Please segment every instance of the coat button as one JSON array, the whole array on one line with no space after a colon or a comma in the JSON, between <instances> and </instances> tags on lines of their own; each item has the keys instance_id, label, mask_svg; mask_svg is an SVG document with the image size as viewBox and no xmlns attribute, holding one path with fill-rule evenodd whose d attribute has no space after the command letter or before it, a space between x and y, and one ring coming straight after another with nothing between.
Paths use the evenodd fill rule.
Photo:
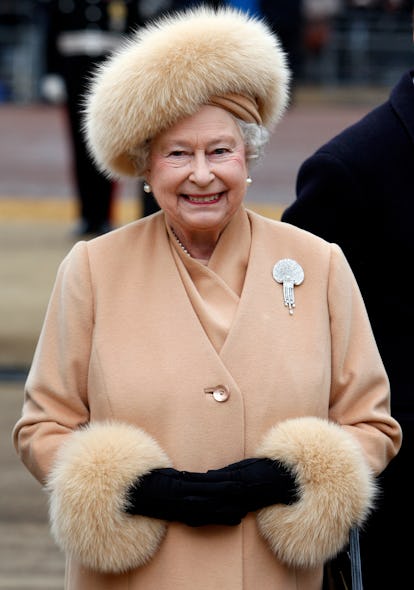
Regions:
<instances>
[{"instance_id":1,"label":"coat button","mask_svg":"<svg viewBox=\"0 0 414 590\"><path fill-rule=\"evenodd\" d=\"M224 402L228 400L230 396L230 393L228 388L224 385L217 385L217 386L205 389L205 393L210 394L212 394L213 398L218 402Z\"/></svg>"}]
</instances>

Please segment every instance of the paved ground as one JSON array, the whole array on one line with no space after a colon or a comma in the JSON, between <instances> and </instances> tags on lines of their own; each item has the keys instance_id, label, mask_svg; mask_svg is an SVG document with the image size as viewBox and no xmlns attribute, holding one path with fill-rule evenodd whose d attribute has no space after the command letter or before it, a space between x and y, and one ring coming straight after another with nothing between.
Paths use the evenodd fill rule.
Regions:
<instances>
[{"instance_id":1,"label":"paved ground","mask_svg":"<svg viewBox=\"0 0 414 590\"><path fill-rule=\"evenodd\" d=\"M0 229L0 467L2 475L0 479L0 589L34 590L63 589L63 558L48 533L46 498L40 487L22 467L11 444L10 432L20 412L22 400L23 377L30 363L58 264L73 243L70 233L75 214L62 113L56 108L40 106L20 107L0 106ZM261 167L252 171L253 182L247 201L251 207L271 217L278 217L285 206L293 200L295 176L299 165L317 146L350 123L356 120L385 97L386 92L367 89L345 93L329 89L314 91L298 91L295 103L277 129ZM116 222L121 225L139 215L134 183L125 183L116 207Z\"/></svg>"},{"instance_id":2,"label":"paved ground","mask_svg":"<svg viewBox=\"0 0 414 590\"><path fill-rule=\"evenodd\" d=\"M47 506L46 497L40 486L21 465L12 446L10 432L20 413L22 394L22 383L18 381L2 381L0 385L0 464L1 468L0 489L0 590L63 590L64 557L54 543L49 533L47 521Z\"/></svg>"}]
</instances>

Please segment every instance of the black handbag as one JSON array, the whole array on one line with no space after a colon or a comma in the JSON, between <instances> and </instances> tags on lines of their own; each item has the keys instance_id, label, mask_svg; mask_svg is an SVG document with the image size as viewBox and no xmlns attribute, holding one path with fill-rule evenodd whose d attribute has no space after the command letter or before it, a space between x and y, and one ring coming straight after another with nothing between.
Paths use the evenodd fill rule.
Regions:
<instances>
[{"instance_id":1,"label":"black handbag","mask_svg":"<svg viewBox=\"0 0 414 590\"><path fill-rule=\"evenodd\" d=\"M325 564L324 569L323 590L363 590L360 550L359 537L359 529L355 527L350 530L348 546L335 557Z\"/></svg>"}]
</instances>

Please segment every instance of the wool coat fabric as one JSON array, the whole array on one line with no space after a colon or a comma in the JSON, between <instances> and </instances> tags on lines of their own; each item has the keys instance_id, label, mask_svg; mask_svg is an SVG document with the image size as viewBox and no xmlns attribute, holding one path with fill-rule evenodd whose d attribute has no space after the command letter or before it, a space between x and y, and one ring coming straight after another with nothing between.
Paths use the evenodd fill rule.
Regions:
<instances>
[{"instance_id":1,"label":"wool coat fabric","mask_svg":"<svg viewBox=\"0 0 414 590\"><path fill-rule=\"evenodd\" d=\"M292 590L321 590L323 563L346 543L349 527L363 522L374 501L373 475L380 472L397 453L401 440L400 428L389 412L389 385L356 283L340 248L304 231L242 209L251 230L251 244L245 279L237 309L223 346L217 352L202 327L180 277L162 211L91 241L76 244L60 267L27 383L23 413L14 430L14 442L23 462L50 494L51 529L56 539L68 556L66 588L70 590L110 589L179 590L250 590L257 588ZM299 485L300 499L292 505L276 505L248 515L239 526L206 526L197 528L124 513L125 491L130 483L153 468L171 465L178 469L203 472L253 455L282 460L291 468ZM296 306L292 316L283 303L283 287L272 278L273 265L283 258L295 259L304 269L304 282L295 288ZM214 389L224 390L229 395L214 397Z\"/></svg>"},{"instance_id":2,"label":"wool coat fabric","mask_svg":"<svg viewBox=\"0 0 414 590\"><path fill-rule=\"evenodd\" d=\"M297 180L297 198L283 214L282 220L301 227L339 245L343 250L355 275L364 300L378 347L390 380L392 413L403 428L404 440L400 453L381 476L381 495L378 512L373 514L361 537L364 588L404 587L411 574L410 549L404 541L414 525L414 513L410 489L406 482L414 451L414 399L412 383L412 340L414 328L414 308L408 285L414 253L413 223L414 103L414 70L404 72L393 88L388 99L321 147L301 165Z\"/></svg>"}]
</instances>

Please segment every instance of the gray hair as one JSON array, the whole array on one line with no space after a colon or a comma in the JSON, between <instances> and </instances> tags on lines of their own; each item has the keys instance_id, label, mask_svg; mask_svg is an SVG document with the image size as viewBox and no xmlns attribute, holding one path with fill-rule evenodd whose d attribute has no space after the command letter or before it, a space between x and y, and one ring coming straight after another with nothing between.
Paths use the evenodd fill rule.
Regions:
<instances>
[{"instance_id":1,"label":"gray hair","mask_svg":"<svg viewBox=\"0 0 414 590\"><path fill-rule=\"evenodd\" d=\"M270 138L270 134L266 127L253 123L249 123L236 118L235 119L238 124L242 134L246 151L246 156L249 161L253 160L256 163L263 158L265 148Z\"/></svg>"},{"instance_id":2,"label":"gray hair","mask_svg":"<svg viewBox=\"0 0 414 590\"><path fill-rule=\"evenodd\" d=\"M265 148L270 138L270 134L266 127L253 123L246 122L236 117L233 117L239 126L243 139L245 147L247 160L255 164L259 162L263 157ZM137 170L145 170L148 168L151 145L151 140L150 138L130 153L130 158L134 163Z\"/></svg>"}]
</instances>

